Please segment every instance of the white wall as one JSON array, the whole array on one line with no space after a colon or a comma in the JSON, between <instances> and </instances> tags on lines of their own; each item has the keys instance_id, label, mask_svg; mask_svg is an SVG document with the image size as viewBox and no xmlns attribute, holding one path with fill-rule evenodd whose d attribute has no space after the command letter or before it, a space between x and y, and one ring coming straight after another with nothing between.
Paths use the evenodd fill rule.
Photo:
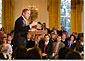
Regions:
<instances>
[{"instance_id":1,"label":"white wall","mask_svg":"<svg viewBox=\"0 0 85 61\"><path fill-rule=\"evenodd\" d=\"M29 5L33 5L37 7L38 9L38 17L36 21L38 22L39 21L43 23L44 22L46 22L48 28L49 26L49 15L47 9L47 0L15 0L15 7L14 16L15 20L20 16L22 11L24 8L28 8Z\"/></svg>"}]
</instances>

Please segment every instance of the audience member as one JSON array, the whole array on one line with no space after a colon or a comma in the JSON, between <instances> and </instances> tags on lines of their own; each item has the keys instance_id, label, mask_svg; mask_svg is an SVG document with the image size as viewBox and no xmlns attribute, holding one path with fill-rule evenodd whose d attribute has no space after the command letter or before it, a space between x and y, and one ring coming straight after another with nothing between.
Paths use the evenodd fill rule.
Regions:
<instances>
[{"instance_id":1,"label":"audience member","mask_svg":"<svg viewBox=\"0 0 85 61\"><path fill-rule=\"evenodd\" d=\"M40 41L39 43L39 47L40 47L42 51L42 55L43 59L51 59L52 58L53 48L52 40L51 42L50 39L47 33L44 37L44 40Z\"/></svg>"},{"instance_id":2,"label":"audience member","mask_svg":"<svg viewBox=\"0 0 85 61\"><path fill-rule=\"evenodd\" d=\"M68 52L65 57L67 59L73 60L73 59L77 60L82 59L80 54L78 52L74 51L73 52L72 50Z\"/></svg>"},{"instance_id":3,"label":"audience member","mask_svg":"<svg viewBox=\"0 0 85 61\"><path fill-rule=\"evenodd\" d=\"M70 48L68 48L64 47L60 49L58 55L58 59L65 59L66 54L70 51Z\"/></svg>"},{"instance_id":4,"label":"audience member","mask_svg":"<svg viewBox=\"0 0 85 61\"><path fill-rule=\"evenodd\" d=\"M34 48L29 48L27 54L27 59L42 59L42 52L40 48L38 47L32 47Z\"/></svg>"},{"instance_id":5,"label":"audience member","mask_svg":"<svg viewBox=\"0 0 85 61\"><path fill-rule=\"evenodd\" d=\"M53 45L53 58L56 59L58 58L58 53L61 48L65 47L65 44L61 42L61 36L58 36L57 41L58 42L54 42Z\"/></svg>"},{"instance_id":6,"label":"audience member","mask_svg":"<svg viewBox=\"0 0 85 61\"><path fill-rule=\"evenodd\" d=\"M49 34L51 33L49 28L46 27L46 23L43 23L41 27L41 30L47 30Z\"/></svg>"},{"instance_id":7,"label":"audience member","mask_svg":"<svg viewBox=\"0 0 85 61\"><path fill-rule=\"evenodd\" d=\"M14 59L20 59L18 60L22 59L26 59L27 53L27 48L23 47L24 46L20 46L16 48L14 52Z\"/></svg>"},{"instance_id":8,"label":"audience member","mask_svg":"<svg viewBox=\"0 0 85 61\"><path fill-rule=\"evenodd\" d=\"M76 45L75 38L74 34L73 36L72 34L70 37L70 40L67 40L68 44L67 47L71 48L73 51Z\"/></svg>"},{"instance_id":9,"label":"audience member","mask_svg":"<svg viewBox=\"0 0 85 61\"><path fill-rule=\"evenodd\" d=\"M31 34L27 34L27 42L25 43L27 43L26 47L27 49L35 46L35 41L32 41L31 37L32 35Z\"/></svg>"}]
</instances>

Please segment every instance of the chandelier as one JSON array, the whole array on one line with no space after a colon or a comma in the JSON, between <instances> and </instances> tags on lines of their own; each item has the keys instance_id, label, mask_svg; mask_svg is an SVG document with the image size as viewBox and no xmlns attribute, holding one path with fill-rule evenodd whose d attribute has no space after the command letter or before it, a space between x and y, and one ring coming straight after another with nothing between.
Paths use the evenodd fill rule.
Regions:
<instances>
[{"instance_id":1,"label":"chandelier","mask_svg":"<svg viewBox=\"0 0 85 61\"><path fill-rule=\"evenodd\" d=\"M28 6L28 9L32 12L30 14L29 21L31 21L31 22L37 19L38 17L38 8L35 6Z\"/></svg>"}]
</instances>

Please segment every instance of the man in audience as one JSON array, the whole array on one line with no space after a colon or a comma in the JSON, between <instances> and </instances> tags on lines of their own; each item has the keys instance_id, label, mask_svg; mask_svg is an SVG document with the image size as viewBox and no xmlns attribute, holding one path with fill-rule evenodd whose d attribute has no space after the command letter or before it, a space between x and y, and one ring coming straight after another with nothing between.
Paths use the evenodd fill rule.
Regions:
<instances>
[{"instance_id":1,"label":"man in audience","mask_svg":"<svg viewBox=\"0 0 85 61\"><path fill-rule=\"evenodd\" d=\"M59 29L58 31L56 26L54 26L51 31L51 33L54 32L55 34L59 34Z\"/></svg>"},{"instance_id":2,"label":"man in audience","mask_svg":"<svg viewBox=\"0 0 85 61\"><path fill-rule=\"evenodd\" d=\"M58 54L59 50L65 46L65 44L61 42L61 36L58 36L57 41L58 42L54 42L53 45L53 57L54 59L58 58Z\"/></svg>"},{"instance_id":3,"label":"man in audience","mask_svg":"<svg viewBox=\"0 0 85 61\"><path fill-rule=\"evenodd\" d=\"M52 33L51 34L51 38L52 42L56 42L57 41L56 34Z\"/></svg>"},{"instance_id":4,"label":"man in audience","mask_svg":"<svg viewBox=\"0 0 85 61\"><path fill-rule=\"evenodd\" d=\"M66 54L65 58L68 59L73 60L74 59L78 59L78 60L83 58L81 56L78 52L71 50Z\"/></svg>"},{"instance_id":5,"label":"man in audience","mask_svg":"<svg viewBox=\"0 0 85 61\"><path fill-rule=\"evenodd\" d=\"M65 59L66 54L70 51L70 49L66 47L64 47L60 49L58 55L58 59Z\"/></svg>"},{"instance_id":6,"label":"man in audience","mask_svg":"<svg viewBox=\"0 0 85 61\"><path fill-rule=\"evenodd\" d=\"M27 59L42 59L42 52L40 48L38 47L35 47L27 49L28 50L27 53Z\"/></svg>"},{"instance_id":7,"label":"man in audience","mask_svg":"<svg viewBox=\"0 0 85 61\"><path fill-rule=\"evenodd\" d=\"M14 52L14 59L26 59L27 55L27 49L25 47L21 46L20 46L16 48Z\"/></svg>"},{"instance_id":8,"label":"man in audience","mask_svg":"<svg viewBox=\"0 0 85 61\"><path fill-rule=\"evenodd\" d=\"M40 47L42 51L42 55L43 59L51 59L52 58L53 48L52 41L48 40L50 39L47 33L44 37L44 41L40 41L39 43L39 47Z\"/></svg>"},{"instance_id":9,"label":"man in audience","mask_svg":"<svg viewBox=\"0 0 85 61\"><path fill-rule=\"evenodd\" d=\"M35 46L35 41L32 41L31 37L32 35L31 34L27 34L27 43L26 48L30 48Z\"/></svg>"},{"instance_id":10,"label":"man in audience","mask_svg":"<svg viewBox=\"0 0 85 61\"><path fill-rule=\"evenodd\" d=\"M66 34L64 33L62 33L62 34L61 38L62 36L61 43L62 41L65 45L66 47L68 43L67 41Z\"/></svg>"},{"instance_id":11,"label":"man in audience","mask_svg":"<svg viewBox=\"0 0 85 61\"><path fill-rule=\"evenodd\" d=\"M67 33L64 28L64 26L62 26L60 31L60 35L62 35L62 33L66 33L67 35Z\"/></svg>"},{"instance_id":12,"label":"man in audience","mask_svg":"<svg viewBox=\"0 0 85 61\"><path fill-rule=\"evenodd\" d=\"M43 23L41 27L42 27L41 30L47 30L50 35L50 29L46 27L46 23Z\"/></svg>"}]
</instances>

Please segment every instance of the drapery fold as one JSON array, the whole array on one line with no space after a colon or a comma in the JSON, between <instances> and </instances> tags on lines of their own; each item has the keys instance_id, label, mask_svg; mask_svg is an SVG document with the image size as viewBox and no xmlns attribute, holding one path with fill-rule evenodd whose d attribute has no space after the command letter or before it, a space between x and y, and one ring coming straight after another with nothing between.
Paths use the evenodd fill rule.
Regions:
<instances>
[{"instance_id":1,"label":"drapery fold","mask_svg":"<svg viewBox=\"0 0 85 61\"><path fill-rule=\"evenodd\" d=\"M7 33L11 32L14 28L14 0L2 0L2 28L3 26L6 33Z\"/></svg>"},{"instance_id":2,"label":"drapery fold","mask_svg":"<svg viewBox=\"0 0 85 61\"><path fill-rule=\"evenodd\" d=\"M80 33L84 32L83 31L83 24L84 20L83 22L84 18L83 20L84 17L84 15L83 12L84 14L83 7L84 4L82 3L85 1L81 0L71 0L71 33L75 32Z\"/></svg>"},{"instance_id":3,"label":"drapery fold","mask_svg":"<svg viewBox=\"0 0 85 61\"><path fill-rule=\"evenodd\" d=\"M57 26L57 29L60 30L61 28L61 12L60 14L61 8L61 0L48 0L48 5L47 9L49 13L49 28L51 29L55 26Z\"/></svg>"}]
</instances>

